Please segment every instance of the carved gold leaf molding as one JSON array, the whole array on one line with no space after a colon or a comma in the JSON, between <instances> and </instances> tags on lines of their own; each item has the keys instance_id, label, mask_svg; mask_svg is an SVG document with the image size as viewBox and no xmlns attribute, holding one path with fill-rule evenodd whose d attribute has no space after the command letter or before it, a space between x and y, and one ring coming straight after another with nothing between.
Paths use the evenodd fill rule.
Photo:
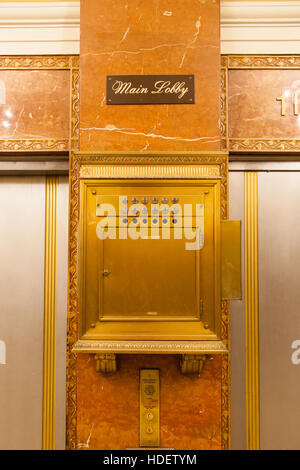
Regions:
<instances>
[{"instance_id":1,"label":"carved gold leaf molding","mask_svg":"<svg viewBox=\"0 0 300 470\"><path fill-rule=\"evenodd\" d=\"M187 166L146 166L142 165L136 166L105 166L83 165L80 170L80 177L83 178L205 178L220 177L220 170L219 166L215 165Z\"/></svg>"},{"instance_id":2,"label":"carved gold leaf molding","mask_svg":"<svg viewBox=\"0 0 300 470\"><path fill-rule=\"evenodd\" d=\"M69 139L51 140L43 139L39 140L9 139L7 140L0 140L0 151L11 151L15 152L22 151L31 151L29 152L38 151L68 151L69 147Z\"/></svg>"},{"instance_id":3,"label":"carved gold leaf molding","mask_svg":"<svg viewBox=\"0 0 300 470\"><path fill-rule=\"evenodd\" d=\"M274 151L294 152L300 150L300 139L251 139L244 138L235 139L229 138L229 150L235 152L242 152L249 151L253 152Z\"/></svg>"},{"instance_id":4,"label":"carved gold leaf molding","mask_svg":"<svg viewBox=\"0 0 300 470\"><path fill-rule=\"evenodd\" d=\"M132 353L141 354L153 353L166 354L174 353L175 350L177 354L187 353L187 352L211 354L224 353L228 352L222 341L182 341L178 342L166 341L143 341L139 342L135 341L106 341L96 342L84 340L79 340L73 349L73 352L82 353L101 353L114 352L120 354Z\"/></svg>"},{"instance_id":5,"label":"carved gold leaf molding","mask_svg":"<svg viewBox=\"0 0 300 470\"><path fill-rule=\"evenodd\" d=\"M227 65L229 69L266 69L295 69L300 68L300 56L274 56L252 55L236 55L230 56L230 54L227 58ZM223 64L225 61L223 59Z\"/></svg>"}]
</instances>

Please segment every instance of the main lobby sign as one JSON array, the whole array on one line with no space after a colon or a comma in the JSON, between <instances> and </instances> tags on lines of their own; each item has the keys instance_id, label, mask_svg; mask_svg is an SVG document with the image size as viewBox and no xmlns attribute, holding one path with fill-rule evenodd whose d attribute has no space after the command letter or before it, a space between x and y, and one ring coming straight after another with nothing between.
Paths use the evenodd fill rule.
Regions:
<instances>
[{"instance_id":1,"label":"main lobby sign","mask_svg":"<svg viewBox=\"0 0 300 470\"><path fill-rule=\"evenodd\" d=\"M161 104L194 104L194 75L123 75L117 76L107 76L106 89L107 105L126 105Z\"/></svg>"}]
</instances>

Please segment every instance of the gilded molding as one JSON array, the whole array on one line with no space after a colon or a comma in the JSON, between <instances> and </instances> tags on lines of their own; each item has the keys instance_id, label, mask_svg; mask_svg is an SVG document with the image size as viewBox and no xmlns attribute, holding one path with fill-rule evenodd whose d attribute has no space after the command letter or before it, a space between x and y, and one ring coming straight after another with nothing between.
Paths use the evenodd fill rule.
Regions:
<instances>
[{"instance_id":1,"label":"gilded molding","mask_svg":"<svg viewBox=\"0 0 300 470\"><path fill-rule=\"evenodd\" d=\"M68 257L68 302L67 325L67 362L66 366L67 374L67 399L66 403L67 431L66 447L70 450L76 450L77 446L77 364L76 357L72 350L78 338L79 303L77 286L78 280L78 242L79 236L78 232L79 226L79 163L74 157L72 151L70 155L69 188L69 234Z\"/></svg>"},{"instance_id":2,"label":"gilded molding","mask_svg":"<svg viewBox=\"0 0 300 470\"><path fill-rule=\"evenodd\" d=\"M257 172L245 172L245 188L244 192L245 206L245 285L246 351L246 408L247 430L247 450L255 450L259 449L260 443L260 415L259 382L259 320L258 297L258 218L257 195Z\"/></svg>"},{"instance_id":3,"label":"gilded molding","mask_svg":"<svg viewBox=\"0 0 300 470\"><path fill-rule=\"evenodd\" d=\"M70 116L70 150L76 150L79 145L79 79L78 58L76 57L72 57L74 66L71 70L71 81L70 85L71 89L70 94L70 111L71 109Z\"/></svg>"},{"instance_id":4,"label":"gilded molding","mask_svg":"<svg viewBox=\"0 0 300 470\"><path fill-rule=\"evenodd\" d=\"M116 372L117 370L117 361L116 354L112 353L106 353L104 354L95 354L94 359L95 357L96 365L96 372L98 372L106 375L107 374L111 374Z\"/></svg>"},{"instance_id":5,"label":"gilded molding","mask_svg":"<svg viewBox=\"0 0 300 470\"><path fill-rule=\"evenodd\" d=\"M196 152L192 151L186 151L178 152L174 151L160 152L147 152L119 151L111 152L107 151L91 152L81 152L75 152L75 157L81 165L115 165L119 164L124 165L137 165L141 164L150 165L167 165L196 164L219 165L226 164L228 157L227 152L215 151L200 151Z\"/></svg>"},{"instance_id":6,"label":"gilded molding","mask_svg":"<svg viewBox=\"0 0 300 470\"><path fill-rule=\"evenodd\" d=\"M77 363L76 356L72 353L72 349L78 338L79 305L77 288L78 274L78 238L79 216L79 162L74 157L73 151L78 150L79 142L79 56L73 56L71 59L70 108L70 143L69 170L69 233L68 256L68 302L67 325L67 365L66 363L67 374L66 389L67 387L66 410L67 421L66 424L66 448L70 450L77 450Z\"/></svg>"},{"instance_id":7,"label":"gilded molding","mask_svg":"<svg viewBox=\"0 0 300 470\"><path fill-rule=\"evenodd\" d=\"M44 291L44 343L43 366L43 417L42 440L42 446L43 450L55 450L55 414L56 410L55 406L56 386L56 297L57 275L56 271L57 261L57 197L58 177L52 176L47 176L46 181L45 223L45 268Z\"/></svg>"},{"instance_id":8,"label":"gilded molding","mask_svg":"<svg viewBox=\"0 0 300 470\"><path fill-rule=\"evenodd\" d=\"M107 165L96 166L94 165L82 165L80 171L80 177L83 178L160 178L209 178L220 177L220 169L218 165L202 165L197 166L193 165L185 166L165 166L161 165L157 166L147 166L143 165L133 166L125 165L127 166Z\"/></svg>"},{"instance_id":9,"label":"gilded molding","mask_svg":"<svg viewBox=\"0 0 300 470\"><path fill-rule=\"evenodd\" d=\"M188 353L209 354L226 353L228 352L226 347L222 341L176 341L178 342L170 341L106 341L96 342L85 340L79 340L73 348L73 353L101 353L114 352L118 354L126 354L130 353L141 354L181 354Z\"/></svg>"},{"instance_id":10,"label":"gilded molding","mask_svg":"<svg viewBox=\"0 0 300 470\"><path fill-rule=\"evenodd\" d=\"M277 56L255 55L228 55L227 60L228 68L231 69L296 69L300 68L300 56Z\"/></svg>"},{"instance_id":11,"label":"gilded molding","mask_svg":"<svg viewBox=\"0 0 300 470\"><path fill-rule=\"evenodd\" d=\"M183 354L180 358L180 365L181 373L186 375L187 374L196 374L200 377L205 362L207 357L203 353L202 355L196 354Z\"/></svg>"},{"instance_id":12,"label":"gilded molding","mask_svg":"<svg viewBox=\"0 0 300 470\"><path fill-rule=\"evenodd\" d=\"M226 57L222 57L221 64L221 85L220 108L220 123L221 145L221 149L227 151L228 151L228 76L227 59L225 62L224 59Z\"/></svg>"},{"instance_id":13,"label":"gilded molding","mask_svg":"<svg viewBox=\"0 0 300 470\"><path fill-rule=\"evenodd\" d=\"M300 139L257 139L242 138L238 139L229 139L229 151L234 152L249 152L278 151L291 152L300 150Z\"/></svg>"},{"instance_id":14,"label":"gilded molding","mask_svg":"<svg viewBox=\"0 0 300 470\"><path fill-rule=\"evenodd\" d=\"M54 56L48 56L0 56L0 69L4 70L13 69L45 69L49 70L54 69L70 69L72 65L72 56L67 55L65 56L58 55Z\"/></svg>"},{"instance_id":15,"label":"gilded molding","mask_svg":"<svg viewBox=\"0 0 300 470\"><path fill-rule=\"evenodd\" d=\"M5 140L0 140L0 151L11 151L15 152L22 151L38 152L43 151L68 151L69 147L69 139L59 139L61 140L49 139L33 140L25 139L9 139Z\"/></svg>"}]
</instances>

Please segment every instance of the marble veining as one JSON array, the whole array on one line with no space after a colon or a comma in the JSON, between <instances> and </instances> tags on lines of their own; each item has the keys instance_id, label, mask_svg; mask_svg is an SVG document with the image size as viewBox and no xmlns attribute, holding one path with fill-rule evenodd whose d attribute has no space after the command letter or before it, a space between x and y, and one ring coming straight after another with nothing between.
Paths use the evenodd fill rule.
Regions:
<instances>
[{"instance_id":1,"label":"marble veining","mask_svg":"<svg viewBox=\"0 0 300 470\"><path fill-rule=\"evenodd\" d=\"M299 115L295 115L294 103L296 98L295 93L300 92L299 70L249 70L229 70L229 80L228 99L230 104L229 111L229 137L245 139L249 138L262 139L269 139L276 138L287 139L300 139L300 122ZM281 101L276 99L284 94L285 98L285 115L281 116Z\"/></svg>"},{"instance_id":2,"label":"marble veining","mask_svg":"<svg viewBox=\"0 0 300 470\"><path fill-rule=\"evenodd\" d=\"M88 27L88 34L81 40L81 148L108 150L112 149L134 150L138 149L159 150L167 149L174 150L219 149L219 90L220 84L219 73L220 69L219 44L219 2L191 0L184 2L160 0L134 0L126 5L121 0L117 0L112 11L110 1L105 0L100 4L95 0L90 0L82 3L81 17L82 30ZM195 104L183 105L106 106L106 75L154 74L195 74ZM92 10L93 15L87 14Z\"/></svg>"},{"instance_id":3,"label":"marble veining","mask_svg":"<svg viewBox=\"0 0 300 470\"><path fill-rule=\"evenodd\" d=\"M70 81L70 72L66 70L0 70L0 80L2 92L2 98L0 101L0 139L67 139L69 135Z\"/></svg>"}]
</instances>

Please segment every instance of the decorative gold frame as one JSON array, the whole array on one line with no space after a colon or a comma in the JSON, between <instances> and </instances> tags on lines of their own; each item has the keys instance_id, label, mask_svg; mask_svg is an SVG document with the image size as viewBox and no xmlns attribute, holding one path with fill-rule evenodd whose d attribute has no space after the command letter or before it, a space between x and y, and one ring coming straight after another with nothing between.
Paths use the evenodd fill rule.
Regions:
<instances>
[{"instance_id":1,"label":"decorative gold frame","mask_svg":"<svg viewBox=\"0 0 300 470\"><path fill-rule=\"evenodd\" d=\"M0 152L16 153L21 152L67 152L72 149L77 148L79 136L79 56L0 56L0 70L70 70L71 75L70 84L70 131L69 138L65 139L0 139Z\"/></svg>"},{"instance_id":2,"label":"decorative gold frame","mask_svg":"<svg viewBox=\"0 0 300 470\"><path fill-rule=\"evenodd\" d=\"M256 138L231 138L228 134L228 70L233 69L300 69L300 56L285 56L249 55L225 55L221 57L221 149L228 150L231 155L230 159L234 159L232 153L237 153L241 154L246 153L256 154L266 152L282 152L290 154L296 153L299 154L300 148L300 139ZM241 155L239 155L239 160L241 159Z\"/></svg>"},{"instance_id":3,"label":"decorative gold frame","mask_svg":"<svg viewBox=\"0 0 300 470\"><path fill-rule=\"evenodd\" d=\"M221 220L227 220L228 202L227 184L228 178L228 155L220 152L201 152L186 152L154 152L150 153L142 152L88 152L76 153L72 151L70 159L70 201L69 250L69 282L68 305L68 348L67 371L67 449L77 449L76 421L77 417L76 362L76 354L72 351L78 339L79 304L78 299L78 259L80 192L80 172L82 167L91 165L111 166L124 165L125 170L127 164L144 165L166 165L203 164L207 165L216 164L216 157L220 169L221 185ZM229 354L222 354L222 414L221 418L222 434L222 449L230 449L230 389ZM227 350L229 350L229 301L221 301L221 340ZM130 349L132 345L125 343L120 348ZM153 346L145 344L145 351ZM88 176L85 169L83 175ZM163 346L159 352L163 353ZM109 352L115 352L115 344L114 349Z\"/></svg>"}]
</instances>

